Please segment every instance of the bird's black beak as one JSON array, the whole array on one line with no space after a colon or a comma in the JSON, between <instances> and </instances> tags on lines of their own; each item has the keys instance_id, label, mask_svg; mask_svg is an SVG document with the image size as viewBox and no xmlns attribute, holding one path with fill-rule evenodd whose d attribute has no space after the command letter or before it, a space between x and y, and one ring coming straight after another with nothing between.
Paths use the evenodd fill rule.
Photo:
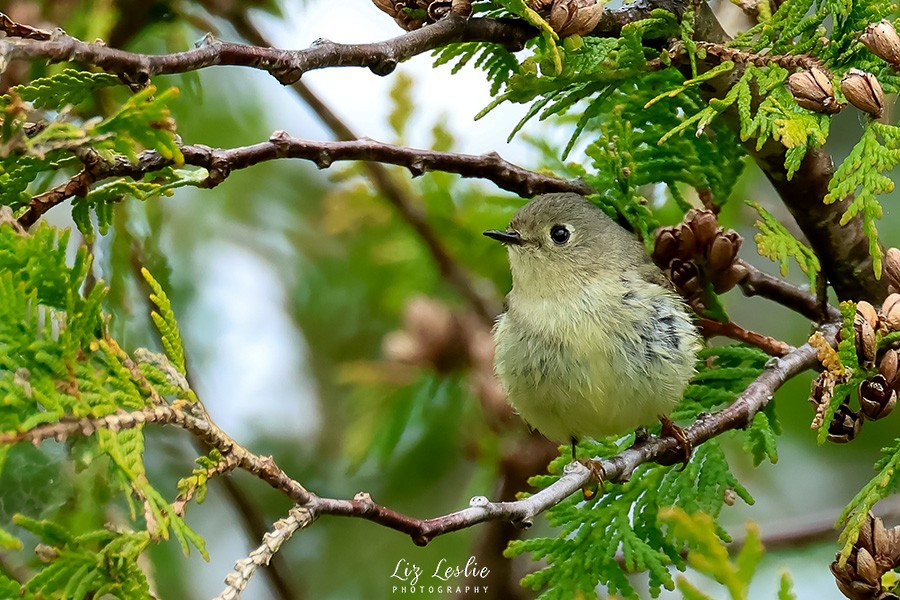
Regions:
<instances>
[{"instance_id":1,"label":"bird's black beak","mask_svg":"<svg viewBox=\"0 0 900 600\"><path fill-rule=\"evenodd\" d=\"M519 233L514 231L488 230L483 232L484 235L507 245L522 245L523 240Z\"/></svg>"}]
</instances>

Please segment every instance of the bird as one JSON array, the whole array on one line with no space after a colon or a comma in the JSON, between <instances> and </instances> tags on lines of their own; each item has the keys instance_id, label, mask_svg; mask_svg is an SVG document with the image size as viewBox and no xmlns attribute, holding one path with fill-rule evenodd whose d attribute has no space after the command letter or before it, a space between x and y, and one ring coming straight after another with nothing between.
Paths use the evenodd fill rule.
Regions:
<instances>
[{"instance_id":1,"label":"bird","mask_svg":"<svg viewBox=\"0 0 900 600\"><path fill-rule=\"evenodd\" d=\"M513 284L504 311L492 327L495 346L494 371L511 405L524 421L553 442L571 443L573 462L578 440L624 434L660 419L665 427L674 425L668 419L694 374L700 339L688 309L660 269L651 260L641 243L585 197L572 193L554 193L537 196L518 210L506 230L487 230L483 234L506 245ZM687 463L690 453L686 437L682 439Z\"/></svg>"}]
</instances>

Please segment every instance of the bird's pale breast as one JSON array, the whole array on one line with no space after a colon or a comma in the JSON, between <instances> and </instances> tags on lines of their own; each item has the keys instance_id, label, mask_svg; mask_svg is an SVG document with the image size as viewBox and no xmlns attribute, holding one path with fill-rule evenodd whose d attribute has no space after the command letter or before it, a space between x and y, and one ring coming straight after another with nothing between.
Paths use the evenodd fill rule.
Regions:
<instances>
[{"instance_id":1,"label":"bird's pale breast","mask_svg":"<svg viewBox=\"0 0 900 600\"><path fill-rule=\"evenodd\" d=\"M572 438L593 437L620 434L655 421L659 414L669 414L680 399L693 372L698 343L695 330L680 300L660 286L638 279L623 279L592 284L553 300L517 297L495 327L496 350L495 369L511 403L527 423L554 441L566 442Z\"/></svg>"}]
</instances>

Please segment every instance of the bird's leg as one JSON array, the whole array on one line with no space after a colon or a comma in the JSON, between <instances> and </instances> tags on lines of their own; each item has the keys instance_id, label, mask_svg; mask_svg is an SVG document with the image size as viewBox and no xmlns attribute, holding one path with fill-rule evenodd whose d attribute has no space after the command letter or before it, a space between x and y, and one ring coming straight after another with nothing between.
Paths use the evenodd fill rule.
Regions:
<instances>
[{"instance_id":1,"label":"bird's leg","mask_svg":"<svg viewBox=\"0 0 900 600\"><path fill-rule=\"evenodd\" d=\"M578 462L587 468L592 476L592 480L587 483L582 487L582 491L584 500L589 500L595 497L598 491L602 491L602 487L605 476L604 469L601 462L593 459L576 459L577 440L573 436L571 439L571 449L573 462Z\"/></svg>"},{"instance_id":2,"label":"bird's leg","mask_svg":"<svg viewBox=\"0 0 900 600\"><path fill-rule=\"evenodd\" d=\"M646 441L651 438L650 432L645 427L641 426L635 432L635 445Z\"/></svg>"},{"instance_id":3,"label":"bird's leg","mask_svg":"<svg viewBox=\"0 0 900 600\"><path fill-rule=\"evenodd\" d=\"M658 416L662 426L660 437L672 436L678 443L678 447L682 450L682 465L680 470L684 470L689 462L693 452L693 444L688 438L683 429L677 425L667 417L663 415Z\"/></svg>"}]
</instances>

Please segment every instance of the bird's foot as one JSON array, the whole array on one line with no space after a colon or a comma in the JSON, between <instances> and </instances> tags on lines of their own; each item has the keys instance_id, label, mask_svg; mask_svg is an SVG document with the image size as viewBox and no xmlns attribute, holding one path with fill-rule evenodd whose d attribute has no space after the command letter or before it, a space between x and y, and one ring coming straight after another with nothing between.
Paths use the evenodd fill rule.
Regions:
<instances>
[{"instance_id":1,"label":"bird's foot","mask_svg":"<svg viewBox=\"0 0 900 600\"><path fill-rule=\"evenodd\" d=\"M665 437L669 436L674 438L678 442L678 447L681 451L682 465L679 470L683 471L686 467L693 453L693 444L687 436L684 430L664 415L659 415L659 419L662 425L660 437Z\"/></svg>"},{"instance_id":2,"label":"bird's foot","mask_svg":"<svg viewBox=\"0 0 900 600\"><path fill-rule=\"evenodd\" d=\"M603 484L605 477L605 471L601 461L590 459L578 459L577 461L588 469L592 477L582 488L582 492L584 500L590 500L594 498L598 492L603 492Z\"/></svg>"}]
</instances>

